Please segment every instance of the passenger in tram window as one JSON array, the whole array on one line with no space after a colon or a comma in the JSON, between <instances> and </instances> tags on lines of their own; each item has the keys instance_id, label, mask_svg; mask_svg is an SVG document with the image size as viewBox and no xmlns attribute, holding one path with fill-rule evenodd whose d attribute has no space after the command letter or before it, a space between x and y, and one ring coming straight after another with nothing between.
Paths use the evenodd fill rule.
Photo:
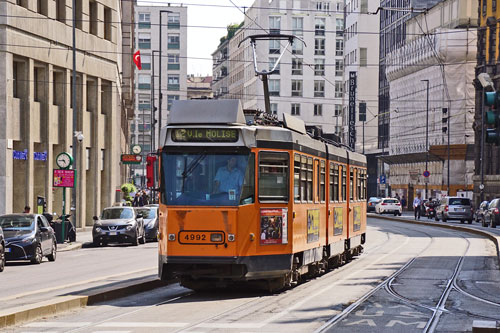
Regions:
<instances>
[{"instance_id":1,"label":"passenger in tram window","mask_svg":"<svg viewBox=\"0 0 500 333\"><path fill-rule=\"evenodd\" d=\"M238 197L240 191L243 184L244 176L242 172L236 167L237 161L236 157L232 156L227 161L227 165L219 168L216 174L215 179L215 193L226 193L230 194L230 197ZM231 198L230 198L230 200L236 200Z\"/></svg>"}]
</instances>

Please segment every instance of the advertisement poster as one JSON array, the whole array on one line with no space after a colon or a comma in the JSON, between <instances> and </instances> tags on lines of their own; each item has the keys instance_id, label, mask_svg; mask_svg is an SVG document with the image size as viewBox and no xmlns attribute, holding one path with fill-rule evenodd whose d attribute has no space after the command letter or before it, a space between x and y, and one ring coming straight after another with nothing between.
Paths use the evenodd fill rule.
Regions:
<instances>
[{"instance_id":1,"label":"advertisement poster","mask_svg":"<svg viewBox=\"0 0 500 333\"><path fill-rule=\"evenodd\" d=\"M339 208L334 208L334 235L342 235L343 231L343 208L341 207L337 207Z\"/></svg>"},{"instance_id":2,"label":"advertisement poster","mask_svg":"<svg viewBox=\"0 0 500 333\"><path fill-rule=\"evenodd\" d=\"M319 209L313 209L307 211L307 241L308 243L315 242L319 240L319 230L320 214Z\"/></svg>"},{"instance_id":3,"label":"advertisement poster","mask_svg":"<svg viewBox=\"0 0 500 333\"><path fill-rule=\"evenodd\" d=\"M62 169L54 169L53 172L53 186L56 187L67 187L72 188L74 187L75 179L75 170L69 169L70 170Z\"/></svg>"},{"instance_id":4,"label":"advertisement poster","mask_svg":"<svg viewBox=\"0 0 500 333\"><path fill-rule=\"evenodd\" d=\"M288 242L287 236L288 232L287 227L287 208L278 208L274 209L261 209L261 230L260 243L261 245L282 244L287 244Z\"/></svg>"},{"instance_id":5,"label":"advertisement poster","mask_svg":"<svg viewBox=\"0 0 500 333\"><path fill-rule=\"evenodd\" d=\"M354 215L353 220L354 224L353 229L355 231L359 231L361 227L361 208L359 205L358 207L354 207L353 214Z\"/></svg>"}]
</instances>

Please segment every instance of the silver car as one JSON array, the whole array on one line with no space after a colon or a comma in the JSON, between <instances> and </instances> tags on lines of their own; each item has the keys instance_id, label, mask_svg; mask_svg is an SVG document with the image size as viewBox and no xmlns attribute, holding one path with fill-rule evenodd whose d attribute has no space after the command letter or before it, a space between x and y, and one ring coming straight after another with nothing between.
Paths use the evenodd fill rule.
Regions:
<instances>
[{"instance_id":1,"label":"silver car","mask_svg":"<svg viewBox=\"0 0 500 333\"><path fill-rule=\"evenodd\" d=\"M435 220L438 221L441 219L444 223L448 220L458 220L462 223L467 220L470 225L473 219L473 212L471 200L469 198L459 197L446 197L440 200L440 204L436 209L436 215Z\"/></svg>"},{"instance_id":2,"label":"silver car","mask_svg":"<svg viewBox=\"0 0 500 333\"><path fill-rule=\"evenodd\" d=\"M145 234L147 240L157 241L158 225L158 208L153 206L145 206L143 207L135 207L136 213L142 214L144 222Z\"/></svg>"},{"instance_id":3,"label":"silver car","mask_svg":"<svg viewBox=\"0 0 500 333\"><path fill-rule=\"evenodd\" d=\"M146 238L144 226L144 222L142 214L137 212L131 207L111 207L104 209L100 217L94 216L94 222L92 234L94 246L107 245L108 242L131 243L135 246L146 242Z\"/></svg>"}]
</instances>

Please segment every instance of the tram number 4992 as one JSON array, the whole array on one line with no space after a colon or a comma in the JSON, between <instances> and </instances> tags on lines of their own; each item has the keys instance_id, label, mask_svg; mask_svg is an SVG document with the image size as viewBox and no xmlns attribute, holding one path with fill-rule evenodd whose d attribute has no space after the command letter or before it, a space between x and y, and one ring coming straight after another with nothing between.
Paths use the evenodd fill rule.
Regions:
<instances>
[{"instance_id":1,"label":"tram number 4992","mask_svg":"<svg viewBox=\"0 0 500 333\"><path fill-rule=\"evenodd\" d=\"M187 241L195 241L193 240L201 241L205 241L206 239L206 235L204 234L186 234L184 238Z\"/></svg>"}]
</instances>

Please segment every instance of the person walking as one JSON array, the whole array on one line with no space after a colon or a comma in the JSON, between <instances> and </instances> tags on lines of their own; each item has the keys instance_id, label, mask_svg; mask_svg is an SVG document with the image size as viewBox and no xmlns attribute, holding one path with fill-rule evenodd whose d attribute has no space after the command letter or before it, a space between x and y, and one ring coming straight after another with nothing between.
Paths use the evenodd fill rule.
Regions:
<instances>
[{"instance_id":1,"label":"person walking","mask_svg":"<svg viewBox=\"0 0 500 333\"><path fill-rule=\"evenodd\" d=\"M405 195L403 195L401 199L401 205L403 210L407 209L406 208L407 201L406 200Z\"/></svg>"},{"instance_id":2,"label":"person walking","mask_svg":"<svg viewBox=\"0 0 500 333\"><path fill-rule=\"evenodd\" d=\"M413 204L415 220L420 220L420 213L421 213L420 209L421 203L422 205L421 195L422 194L418 193L413 202Z\"/></svg>"},{"instance_id":3,"label":"person walking","mask_svg":"<svg viewBox=\"0 0 500 333\"><path fill-rule=\"evenodd\" d=\"M28 214L29 214L31 209L30 206L25 206L24 209L23 213Z\"/></svg>"}]
</instances>

